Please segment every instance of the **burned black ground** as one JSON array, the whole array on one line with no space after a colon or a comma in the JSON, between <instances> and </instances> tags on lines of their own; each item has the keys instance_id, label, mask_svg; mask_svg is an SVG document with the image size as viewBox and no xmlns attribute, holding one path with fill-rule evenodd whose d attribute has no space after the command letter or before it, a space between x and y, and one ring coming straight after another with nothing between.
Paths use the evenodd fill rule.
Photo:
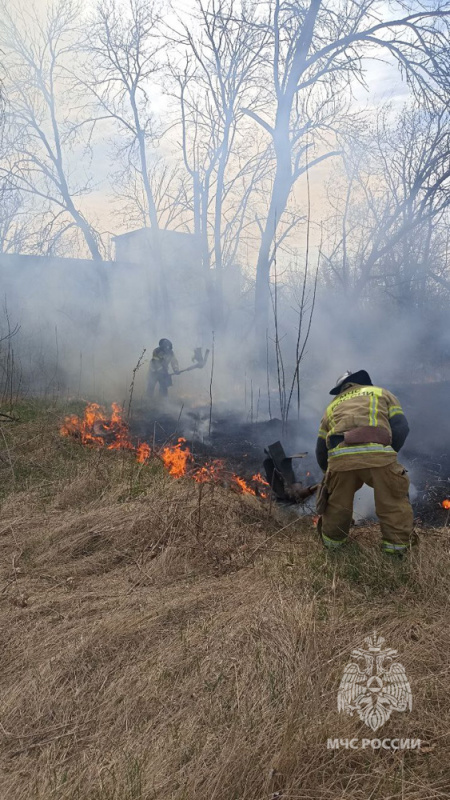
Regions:
<instances>
[{"instance_id":1,"label":"burned black ground","mask_svg":"<svg viewBox=\"0 0 450 800\"><path fill-rule=\"evenodd\" d=\"M303 452L305 457L293 460L297 480L307 486L321 480L322 475L314 457L315 437L310 419L305 424L290 420L285 426L279 418L251 422L231 411L214 414L210 424L208 407L182 410L178 416L166 413L152 414L146 409L136 409L131 425L133 437L159 446L177 441L178 437L184 437L196 461L200 464L212 459L223 459L230 470L246 479L263 470L264 452L268 445L278 440L282 442L287 455ZM450 383L401 387L396 391L402 400L410 425L411 433L399 457L409 472L411 483L411 498L418 523L442 525L447 513L442 506L443 500L450 497L450 451L445 445L445 424Z\"/></svg>"}]
</instances>

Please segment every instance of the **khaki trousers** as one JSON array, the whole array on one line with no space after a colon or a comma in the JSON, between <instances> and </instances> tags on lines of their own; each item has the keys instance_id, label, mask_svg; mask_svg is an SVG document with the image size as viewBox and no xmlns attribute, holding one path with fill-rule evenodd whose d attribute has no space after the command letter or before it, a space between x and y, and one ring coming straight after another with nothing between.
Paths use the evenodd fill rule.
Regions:
<instances>
[{"instance_id":1,"label":"khaki trousers","mask_svg":"<svg viewBox=\"0 0 450 800\"><path fill-rule=\"evenodd\" d=\"M324 543L330 545L342 543L347 538L352 520L354 495L365 483L374 489L375 507L380 524L384 544L407 546L411 543L413 532L413 513L408 494L410 482L405 470L396 460L383 466L337 471L329 470L324 478L329 494L327 506L321 520L321 531Z\"/></svg>"}]
</instances>

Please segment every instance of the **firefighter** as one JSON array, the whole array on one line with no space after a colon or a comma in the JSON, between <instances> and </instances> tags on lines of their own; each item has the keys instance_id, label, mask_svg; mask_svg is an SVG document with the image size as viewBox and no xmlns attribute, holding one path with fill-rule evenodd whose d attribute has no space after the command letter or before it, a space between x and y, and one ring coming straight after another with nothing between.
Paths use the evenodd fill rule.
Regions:
<instances>
[{"instance_id":1,"label":"firefighter","mask_svg":"<svg viewBox=\"0 0 450 800\"><path fill-rule=\"evenodd\" d=\"M354 494L365 484L374 489L375 509L380 522L383 552L401 556L410 548L413 537L413 513L409 498L409 480L405 469L397 460L397 453L403 445L409 432L408 424L398 399L387 390L373 385L369 375L364 369L353 373L346 371L329 393L335 397L326 410L321 422L316 447L316 458L325 475L317 499L317 510L320 515L319 528L324 545L331 549L338 549L346 542L352 520Z\"/></svg>"},{"instance_id":2,"label":"firefighter","mask_svg":"<svg viewBox=\"0 0 450 800\"><path fill-rule=\"evenodd\" d=\"M168 397L168 389L172 384L171 374L169 372L169 367L171 367L174 374L179 374L179 368L178 362L173 350L173 346L170 340L164 338L159 341L158 347L154 349L150 363L148 382L148 391L149 395L153 396L156 385L159 384L159 395L162 397Z\"/></svg>"}]
</instances>

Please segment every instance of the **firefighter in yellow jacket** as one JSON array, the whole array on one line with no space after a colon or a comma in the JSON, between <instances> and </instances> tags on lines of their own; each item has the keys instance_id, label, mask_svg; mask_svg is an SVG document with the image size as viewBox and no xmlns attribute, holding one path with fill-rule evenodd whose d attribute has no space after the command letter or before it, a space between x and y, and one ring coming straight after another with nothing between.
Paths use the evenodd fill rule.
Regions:
<instances>
[{"instance_id":1,"label":"firefighter in yellow jacket","mask_svg":"<svg viewBox=\"0 0 450 800\"><path fill-rule=\"evenodd\" d=\"M374 489L375 509L380 522L383 551L402 556L409 549L413 536L413 513L409 498L409 480L405 470L397 460L397 453L403 445L409 432L408 424L398 399L387 390L373 385L369 375L365 370L344 373L330 392L335 398L329 405L322 419L317 440L316 453L318 464L326 474L318 497L318 511L321 515L319 527L324 545L335 550L346 542L352 520L354 495L365 483Z\"/></svg>"},{"instance_id":2,"label":"firefighter in yellow jacket","mask_svg":"<svg viewBox=\"0 0 450 800\"><path fill-rule=\"evenodd\" d=\"M159 341L158 347L154 349L150 363L148 382L148 394L153 395L156 385L159 384L159 395L165 397L168 395L168 389L172 384L172 379L169 370L170 366L174 374L178 374L179 370L178 362L173 350L173 346L170 340L164 338Z\"/></svg>"}]
</instances>

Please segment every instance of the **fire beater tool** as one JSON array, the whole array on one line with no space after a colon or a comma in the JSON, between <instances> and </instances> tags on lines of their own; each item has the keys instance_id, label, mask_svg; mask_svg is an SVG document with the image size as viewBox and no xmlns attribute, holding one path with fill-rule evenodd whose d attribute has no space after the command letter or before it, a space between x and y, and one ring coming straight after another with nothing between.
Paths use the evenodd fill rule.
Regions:
<instances>
[{"instance_id":1,"label":"fire beater tool","mask_svg":"<svg viewBox=\"0 0 450 800\"><path fill-rule=\"evenodd\" d=\"M192 360L194 362L192 366L181 370L173 374L179 375L186 372L196 369L200 369L204 368L207 362L210 350L206 348L204 356L202 353L202 348L195 348L194 353Z\"/></svg>"},{"instance_id":2,"label":"fire beater tool","mask_svg":"<svg viewBox=\"0 0 450 800\"><path fill-rule=\"evenodd\" d=\"M267 480L278 499L287 502L303 502L317 491L319 484L315 484L308 487L304 487L295 480L295 475L292 466L292 458L304 458L308 453L300 453L286 456L282 443L278 441L268 446L264 451L268 457L264 460L263 465L267 476Z\"/></svg>"}]
</instances>

